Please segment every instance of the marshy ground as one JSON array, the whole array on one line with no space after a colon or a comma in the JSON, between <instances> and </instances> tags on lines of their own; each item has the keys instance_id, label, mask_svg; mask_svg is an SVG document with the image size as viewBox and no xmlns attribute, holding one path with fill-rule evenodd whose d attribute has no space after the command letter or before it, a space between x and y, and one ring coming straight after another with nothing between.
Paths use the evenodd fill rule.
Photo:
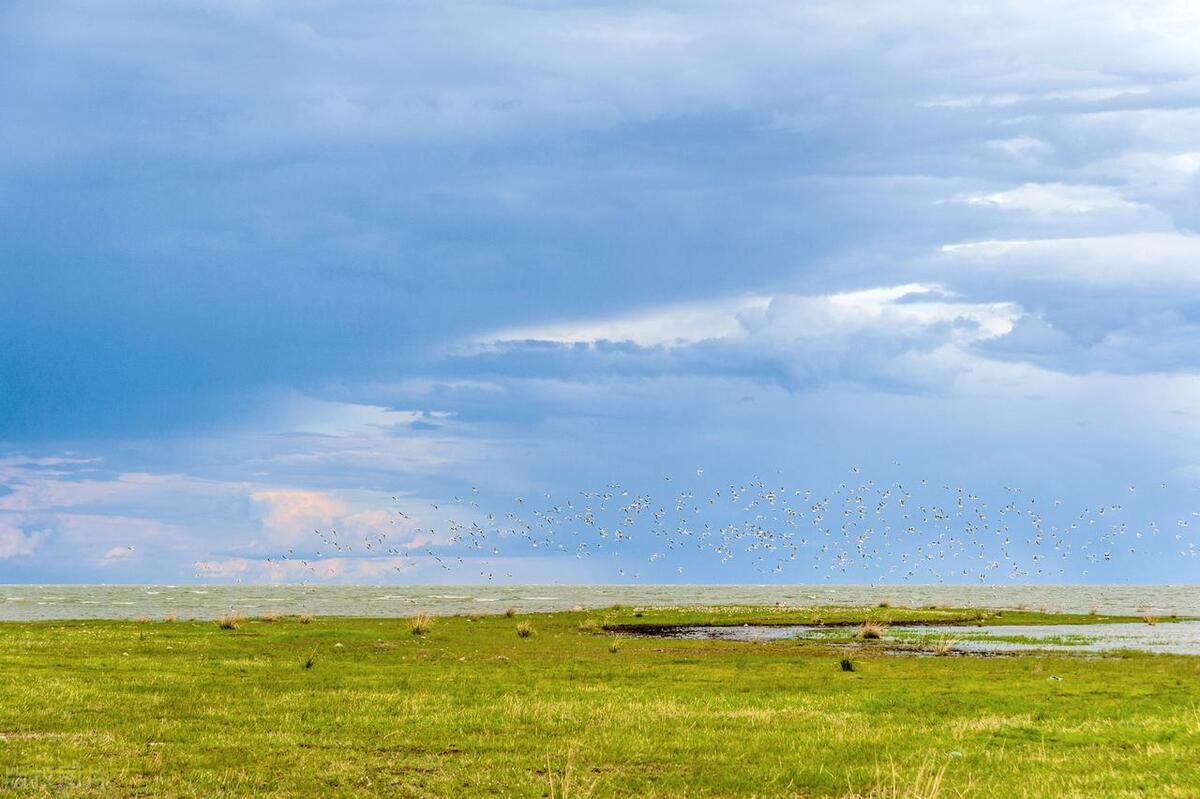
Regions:
<instances>
[{"instance_id":1,"label":"marshy ground","mask_svg":"<svg viewBox=\"0 0 1200 799\"><path fill-rule=\"evenodd\" d=\"M0 623L0 794L19 796L285 796L338 794L393 796L1195 796L1200 794L1200 658L1125 652L1085 655L1038 651L1006 657L898 657L888 654L892 632L917 623L940 629L1049 624L1067 626L1139 622L1114 616L963 609L712 607L390 619L271 617L192 621ZM670 638L642 634L695 625L818 625L831 638L746 641ZM905 645L936 649L936 640L908 636ZM869 635L872 624L886 631L878 641Z\"/></svg>"}]
</instances>

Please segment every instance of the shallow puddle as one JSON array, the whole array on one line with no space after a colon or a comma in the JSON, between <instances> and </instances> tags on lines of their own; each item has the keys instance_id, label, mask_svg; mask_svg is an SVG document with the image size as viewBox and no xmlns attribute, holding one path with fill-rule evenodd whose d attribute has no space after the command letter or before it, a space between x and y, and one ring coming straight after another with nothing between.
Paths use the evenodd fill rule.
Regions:
<instances>
[{"instance_id":1,"label":"shallow puddle","mask_svg":"<svg viewBox=\"0 0 1200 799\"><path fill-rule=\"evenodd\" d=\"M983 653L1041 650L1080 652L1100 652L1127 649L1153 653L1200 655L1200 621L1151 624L1139 623L1067 625L922 626L892 626L885 631L882 643L907 647L917 647L940 640L953 639L955 651ZM797 638L819 641L832 639L840 642L852 634L854 628L834 627L744 625L740 626L702 626L673 628L661 634L676 638L767 642Z\"/></svg>"}]
</instances>

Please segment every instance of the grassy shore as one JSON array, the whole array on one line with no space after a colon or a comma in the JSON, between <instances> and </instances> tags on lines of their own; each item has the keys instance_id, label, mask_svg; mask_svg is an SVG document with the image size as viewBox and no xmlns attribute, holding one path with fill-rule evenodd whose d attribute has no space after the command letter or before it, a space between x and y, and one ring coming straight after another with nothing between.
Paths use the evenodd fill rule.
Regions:
<instances>
[{"instance_id":1,"label":"grassy shore","mask_svg":"<svg viewBox=\"0 0 1200 799\"><path fill-rule=\"evenodd\" d=\"M865 620L988 624L1096 622L1097 616L902 608L708 608L439 618L416 624L407 619L231 619L224 629L212 621L0 623L0 796L316 796L328 794L402 796L855 796L1200 796L1200 658L1125 654L1111 657L1035 654L1007 657L920 657L888 655L872 643L850 648L815 642L748 643L613 636L608 628L744 622L858 624Z\"/></svg>"}]
</instances>

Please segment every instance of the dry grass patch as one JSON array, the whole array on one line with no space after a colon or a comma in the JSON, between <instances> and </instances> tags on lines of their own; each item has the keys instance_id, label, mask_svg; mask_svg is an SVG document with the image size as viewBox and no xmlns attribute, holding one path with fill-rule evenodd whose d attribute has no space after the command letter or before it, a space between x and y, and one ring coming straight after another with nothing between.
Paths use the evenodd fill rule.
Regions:
<instances>
[{"instance_id":1,"label":"dry grass patch","mask_svg":"<svg viewBox=\"0 0 1200 799\"><path fill-rule=\"evenodd\" d=\"M314 618L311 614L304 613L297 616L297 622L300 624L310 624Z\"/></svg>"},{"instance_id":2,"label":"dry grass patch","mask_svg":"<svg viewBox=\"0 0 1200 799\"><path fill-rule=\"evenodd\" d=\"M880 622L870 621L865 621L858 629L856 634L859 639L864 640L880 640L887 628L886 624Z\"/></svg>"},{"instance_id":3,"label":"dry grass patch","mask_svg":"<svg viewBox=\"0 0 1200 799\"><path fill-rule=\"evenodd\" d=\"M172 623L177 621L177 615L173 613L168 613L163 617L162 621L166 623Z\"/></svg>"},{"instance_id":4,"label":"dry grass patch","mask_svg":"<svg viewBox=\"0 0 1200 799\"><path fill-rule=\"evenodd\" d=\"M419 613L410 620L410 630L413 635L423 636L427 634L431 631L433 624L433 618L430 614Z\"/></svg>"},{"instance_id":5,"label":"dry grass patch","mask_svg":"<svg viewBox=\"0 0 1200 799\"><path fill-rule=\"evenodd\" d=\"M271 623L279 621L281 618L280 614L272 612L268 612L259 615L257 618L259 621Z\"/></svg>"},{"instance_id":6,"label":"dry grass patch","mask_svg":"<svg viewBox=\"0 0 1200 799\"><path fill-rule=\"evenodd\" d=\"M562 770L556 770L552 765L548 754L545 772L548 782L548 799L586 799L593 795L599 780L599 776L592 776L584 769L582 777L574 765L574 751L570 750L567 754Z\"/></svg>"},{"instance_id":7,"label":"dry grass patch","mask_svg":"<svg viewBox=\"0 0 1200 799\"><path fill-rule=\"evenodd\" d=\"M939 767L927 759L911 777L901 776L894 763L890 764L890 773L885 774L877 764L876 769L875 785L863 794L852 790L843 799L937 799L942 795L943 783L948 763L944 763Z\"/></svg>"},{"instance_id":8,"label":"dry grass patch","mask_svg":"<svg viewBox=\"0 0 1200 799\"><path fill-rule=\"evenodd\" d=\"M244 615L236 611L219 615L216 620L218 628L224 630L236 630L240 628L241 624L245 619Z\"/></svg>"},{"instance_id":9,"label":"dry grass patch","mask_svg":"<svg viewBox=\"0 0 1200 799\"><path fill-rule=\"evenodd\" d=\"M960 642L960 639L952 637L946 636L934 640L930 645L930 651L936 656L946 656L954 652L957 646Z\"/></svg>"},{"instance_id":10,"label":"dry grass patch","mask_svg":"<svg viewBox=\"0 0 1200 799\"><path fill-rule=\"evenodd\" d=\"M532 623L526 620L521 622L516 625L516 632L519 637L524 638L530 638L534 633L534 631Z\"/></svg>"}]
</instances>

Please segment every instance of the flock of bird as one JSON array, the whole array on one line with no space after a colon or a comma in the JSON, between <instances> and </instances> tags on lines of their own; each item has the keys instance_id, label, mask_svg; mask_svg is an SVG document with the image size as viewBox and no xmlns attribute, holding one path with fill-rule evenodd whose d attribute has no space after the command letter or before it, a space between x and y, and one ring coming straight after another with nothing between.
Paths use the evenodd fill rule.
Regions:
<instances>
[{"instance_id":1,"label":"flock of bird","mask_svg":"<svg viewBox=\"0 0 1200 799\"><path fill-rule=\"evenodd\" d=\"M704 480L704 469L696 469L696 480L665 479L657 495L617 483L557 497L548 492L513 499L505 510L480 507L478 488L450 503L431 503L430 514L445 519L438 525L419 524L417 509L397 510L389 529L349 536L335 530L315 531L320 543L314 553L290 551L281 557L317 577L323 558L391 558L398 572L406 573L424 563L462 574L476 568L481 579L512 578L508 556L550 553L584 559L611 558L614 575L622 580L661 579L665 571L674 580L705 559L722 567L733 563L773 581L790 572L830 580L941 582L1045 580L1065 575L1086 578L1095 568L1151 550L1196 558L1196 538L1187 532L1192 518L1175 518L1166 529L1152 521L1136 522L1120 502L1106 502L1068 511L1061 500L1041 501L1016 487L1003 485L998 503L962 487L928 481L876 483L854 467L846 480L827 492L789 486L778 479L716 484Z\"/></svg>"}]
</instances>

